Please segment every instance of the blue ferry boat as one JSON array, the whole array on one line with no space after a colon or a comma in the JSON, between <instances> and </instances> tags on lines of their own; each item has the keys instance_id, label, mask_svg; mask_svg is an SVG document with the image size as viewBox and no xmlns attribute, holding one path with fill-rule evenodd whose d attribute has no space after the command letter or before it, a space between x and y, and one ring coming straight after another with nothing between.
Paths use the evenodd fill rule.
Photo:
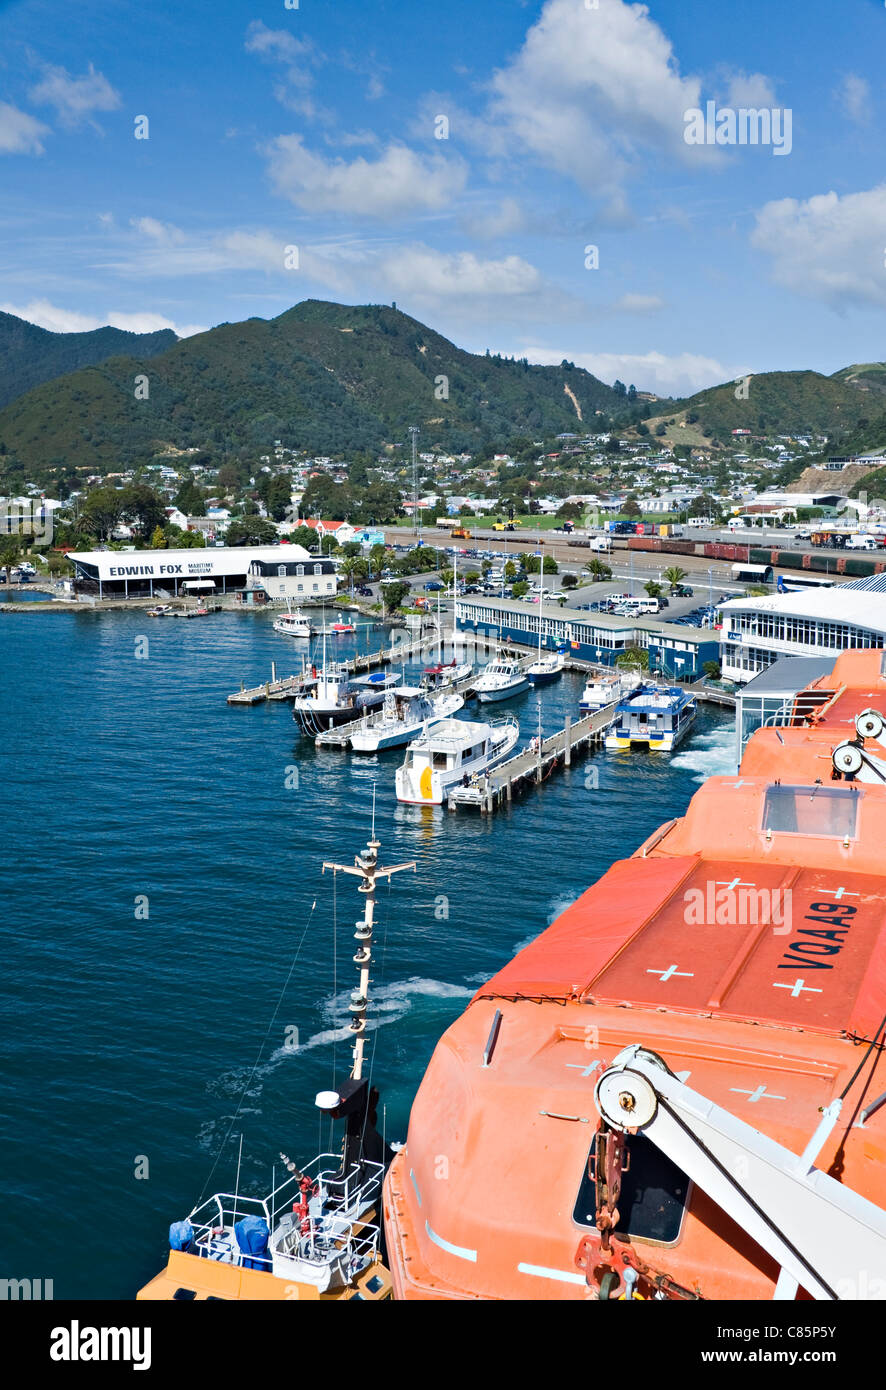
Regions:
<instances>
[{"instance_id":1,"label":"blue ferry boat","mask_svg":"<svg viewBox=\"0 0 886 1390\"><path fill-rule=\"evenodd\" d=\"M645 746L651 751L672 751L688 732L696 717L697 705L692 695L679 686L662 686L652 683L643 683L618 703L612 725L604 741L607 750L629 750L634 746Z\"/></svg>"}]
</instances>

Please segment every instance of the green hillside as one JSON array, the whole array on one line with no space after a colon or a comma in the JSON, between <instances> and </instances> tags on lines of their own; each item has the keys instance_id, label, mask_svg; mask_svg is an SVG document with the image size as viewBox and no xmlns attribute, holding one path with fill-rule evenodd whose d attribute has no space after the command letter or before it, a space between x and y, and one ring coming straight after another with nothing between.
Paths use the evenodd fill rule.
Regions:
<instances>
[{"instance_id":1,"label":"green hillside","mask_svg":"<svg viewBox=\"0 0 886 1390\"><path fill-rule=\"evenodd\" d=\"M625 398L579 368L530 366L525 362L467 353L409 316L387 306L350 306L308 300L272 320L255 319L224 325L178 343L154 358L119 357L40 386L0 412L0 442L29 469L55 465L98 468L143 461L165 445L207 447L223 453L269 449L276 438L289 447L331 454L404 440L409 424L421 426L423 447L472 448L485 439L502 439L521 433L537 438L564 430L582 431L574 398L587 429L592 427L595 409L624 414ZM137 401L135 377L148 377L149 399Z\"/></svg>"},{"instance_id":2,"label":"green hillside","mask_svg":"<svg viewBox=\"0 0 886 1390\"><path fill-rule=\"evenodd\" d=\"M172 347L177 341L175 333L168 329L141 335L106 326L89 332L69 333L50 332L13 315L0 312L0 409L41 384L67 373L102 362L113 356L132 354L146 360Z\"/></svg>"},{"instance_id":3,"label":"green hillside","mask_svg":"<svg viewBox=\"0 0 886 1390\"><path fill-rule=\"evenodd\" d=\"M855 427L859 420L870 413L870 406L863 392L838 377L828 377L812 371L762 373L750 377L746 398L736 398L737 382L733 381L701 392L672 406L662 418L689 421L708 438L730 443L733 429L747 429L758 435L817 433L833 436ZM650 427L657 422L648 420Z\"/></svg>"},{"instance_id":4,"label":"green hillside","mask_svg":"<svg viewBox=\"0 0 886 1390\"><path fill-rule=\"evenodd\" d=\"M886 363L882 362L855 364L833 373L832 379L839 380L862 391L886 394Z\"/></svg>"}]
</instances>

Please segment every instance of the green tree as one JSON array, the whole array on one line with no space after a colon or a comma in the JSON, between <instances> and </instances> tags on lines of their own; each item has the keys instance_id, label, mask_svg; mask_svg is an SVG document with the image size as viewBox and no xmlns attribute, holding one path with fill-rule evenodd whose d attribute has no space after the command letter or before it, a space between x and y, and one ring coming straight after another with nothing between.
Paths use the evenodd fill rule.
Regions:
<instances>
[{"instance_id":1,"label":"green tree","mask_svg":"<svg viewBox=\"0 0 886 1390\"><path fill-rule=\"evenodd\" d=\"M520 598L526 595L529 590L529 585L527 581L523 580L519 580L513 584L513 596L516 598Z\"/></svg>"},{"instance_id":2,"label":"green tree","mask_svg":"<svg viewBox=\"0 0 886 1390\"><path fill-rule=\"evenodd\" d=\"M681 584L687 573L682 567L674 565L664 570L664 578L668 581L671 591Z\"/></svg>"},{"instance_id":3,"label":"green tree","mask_svg":"<svg viewBox=\"0 0 886 1390\"><path fill-rule=\"evenodd\" d=\"M167 548L168 543L163 527L158 525L155 528L152 535L150 544L152 549L163 549Z\"/></svg>"},{"instance_id":4,"label":"green tree","mask_svg":"<svg viewBox=\"0 0 886 1390\"><path fill-rule=\"evenodd\" d=\"M586 563L585 568L594 582L603 582L612 579L612 572L611 568L595 556L591 560Z\"/></svg>"},{"instance_id":5,"label":"green tree","mask_svg":"<svg viewBox=\"0 0 886 1390\"><path fill-rule=\"evenodd\" d=\"M0 568L5 570L7 586L11 581L10 577L12 569L19 563L22 555L22 548L20 540L13 536L0 537Z\"/></svg>"},{"instance_id":6,"label":"green tree","mask_svg":"<svg viewBox=\"0 0 886 1390\"><path fill-rule=\"evenodd\" d=\"M402 604L403 600L410 592L410 584L405 581L392 581L382 585L381 591L386 612L391 613Z\"/></svg>"},{"instance_id":7,"label":"green tree","mask_svg":"<svg viewBox=\"0 0 886 1390\"><path fill-rule=\"evenodd\" d=\"M167 520L163 499L146 484L135 483L123 489L121 495L122 515L137 533L141 537L146 537L158 527L164 526Z\"/></svg>"},{"instance_id":8,"label":"green tree","mask_svg":"<svg viewBox=\"0 0 886 1390\"><path fill-rule=\"evenodd\" d=\"M663 592L663 586L657 581L651 580L644 583L643 587L650 598L657 598L661 596Z\"/></svg>"},{"instance_id":9,"label":"green tree","mask_svg":"<svg viewBox=\"0 0 886 1390\"><path fill-rule=\"evenodd\" d=\"M272 523L262 518L249 517L241 520L231 520L226 535L226 541L229 546L267 545L275 543L279 538L276 529Z\"/></svg>"},{"instance_id":10,"label":"green tree","mask_svg":"<svg viewBox=\"0 0 886 1390\"><path fill-rule=\"evenodd\" d=\"M639 518L642 514L641 509L635 497L631 494L627 498L621 510L623 516L631 518Z\"/></svg>"},{"instance_id":11,"label":"green tree","mask_svg":"<svg viewBox=\"0 0 886 1390\"><path fill-rule=\"evenodd\" d=\"M102 541L107 541L112 533L119 524L123 514L122 493L112 487L97 487L88 493L82 505L80 516L81 522L91 533L99 536Z\"/></svg>"},{"instance_id":12,"label":"green tree","mask_svg":"<svg viewBox=\"0 0 886 1390\"><path fill-rule=\"evenodd\" d=\"M572 590L578 587L579 580L577 576L570 572L566 572L562 578L562 588Z\"/></svg>"}]
</instances>

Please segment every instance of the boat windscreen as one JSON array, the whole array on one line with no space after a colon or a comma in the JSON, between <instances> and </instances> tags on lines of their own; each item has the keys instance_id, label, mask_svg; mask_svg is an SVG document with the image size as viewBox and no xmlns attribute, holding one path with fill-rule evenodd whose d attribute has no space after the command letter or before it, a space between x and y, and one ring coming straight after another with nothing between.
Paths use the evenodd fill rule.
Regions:
<instances>
[{"instance_id":1,"label":"boat windscreen","mask_svg":"<svg viewBox=\"0 0 886 1390\"><path fill-rule=\"evenodd\" d=\"M848 787L802 786L775 785L766 790L763 826L765 831L837 838L855 838L859 797L859 792Z\"/></svg>"}]
</instances>

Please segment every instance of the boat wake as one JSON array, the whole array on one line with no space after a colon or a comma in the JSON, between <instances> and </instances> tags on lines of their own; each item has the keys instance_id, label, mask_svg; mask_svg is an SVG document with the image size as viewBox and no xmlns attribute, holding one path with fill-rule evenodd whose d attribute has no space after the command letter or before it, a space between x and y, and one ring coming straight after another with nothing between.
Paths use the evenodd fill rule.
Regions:
<instances>
[{"instance_id":1,"label":"boat wake","mask_svg":"<svg viewBox=\"0 0 886 1390\"><path fill-rule=\"evenodd\" d=\"M366 1020L366 1032L373 1031L387 1024L397 1022L412 1010L416 998L431 998L445 1000L459 1000L471 997L474 991L467 987L419 977L411 977L379 988L373 992L370 1015ZM323 1004L322 1011L329 1026L310 1036L296 1048L281 1047L274 1052L266 1065L268 1069L289 1057L320 1047L351 1039L353 1035L348 1025L351 991L345 989Z\"/></svg>"},{"instance_id":2,"label":"boat wake","mask_svg":"<svg viewBox=\"0 0 886 1390\"><path fill-rule=\"evenodd\" d=\"M698 774L692 779L700 784L713 775L731 775L737 772L735 753L735 733L733 725L725 725L710 732L697 736L690 747L672 756L671 765Z\"/></svg>"}]
</instances>

